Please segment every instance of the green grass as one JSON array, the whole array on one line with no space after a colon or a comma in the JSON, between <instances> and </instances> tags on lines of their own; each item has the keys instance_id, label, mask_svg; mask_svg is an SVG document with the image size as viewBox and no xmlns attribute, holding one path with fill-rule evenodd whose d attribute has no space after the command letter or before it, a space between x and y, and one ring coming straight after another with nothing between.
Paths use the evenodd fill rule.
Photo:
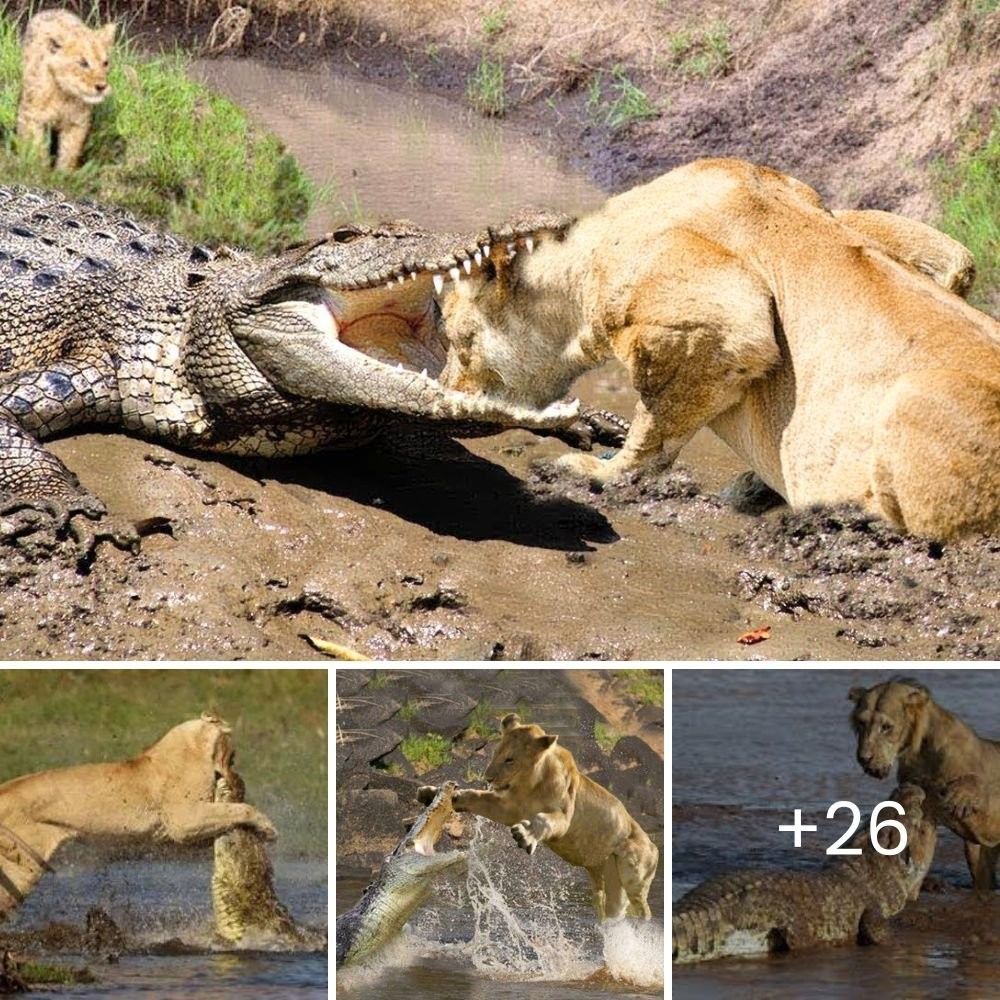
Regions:
<instances>
[{"instance_id":1,"label":"green grass","mask_svg":"<svg viewBox=\"0 0 1000 1000\"><path fill-rule=\"evenodd\" d=\"M237 768L246 781L248 799L268 814L279 830L278 853L324 856L327 842L327 673L323 670L44 670L0 669L1 736L0 741L0 782L35 771L68 765L130 758L157 740L170 728L209 709L217 711L232 726Z\"/></svg>"},{"instance_id":2,"label":"green grass","mask_svg":"<svg viewBox=\"0 0 1000 1000\"><path fill-rule=\"evenodd\" d=\"M365 687L375 690L381 690L388 686L394 679L392 674L388 672L375 672Z\"/></svg>"},{"instance_id":3,"label":"green grass","mask_svg":"<svg viewBox=\"0 0 1000 1000\"><path fill-rule=\"evenodd\" d=\"M484 116L495 117L502 117L505 111L506 103L504 68L502 61L484 56L478 64L467 86L466 94L471 105Z\"/></svg>"},{"instance_id":4,"label":"green grass","mask_svg":"<svg viewBox=\"0 0 1000 1000\"><path fill-rule=\"evenodd\" d=\"M420 709L420 705L418 701L408 699L402 705L397 713L400 719L406 721L410 721L416 717Z\"/></svg>"},{"instance_id":5,"label":"green grass","mask_svg":"<svg viewBox=\"0 0 1000 1000\"><path fill-rule=\"evenodd\" d=\"M1000 113L996 113L990 126L983 131L980 141L954 158L940 160L935 164L934 174L941 205L940 228L969 248L976 260L977 278L970 299L977 305L996 308L1000 299Z\"/></svg>"},{"instance_id":6,"label":"green grass","mask_svg":"<svg viewBox=\"0 0 1000 1000\"><path fill-rule=\"evenodd\" d=\"M604 753L610 754L623 735L617 731L609 724L598 720L594 724L594 738L598 745Z\"/></svg>"},{"instance_id":7,"label":"green grass","mask_svg":"<svg viewBox=\"0 0 1000 1000\"><path fill-rule=\"evenodd\" d=\"M276 138L254 127L240 107L187 78L188 59L180 53L142 58L126 38L120 38L113 49L110 79L113 94L96 109L82 168L71 173L55 172L37 151L19 148L14 136L20 84L20 49L16 22L0 13L0 180L59 189L69 194L114 203L195 241L231 243L263 251L303 238L303 222L318 194Z\"/></svg>"},{"instance_id":8,"label":"green grass","mask_svg":"<svg viewBox=\"0 0 1000 1000\"><path fill-rule=\"evenodd\" d=\"M402 741L400 748L405 757L409 760L418 774L435 768L451 759L451 742L446 738L438 734L430 733L426 734L411 734Z\"/></svg>"},{"instance_id":9,"label":"green grass","mask_svg":"<svg viewBox=\"0 0 1000 1000\"><path fill-rule=\"evenodd\" d=\"M659 112L642 89L636 86L619 66L612 70L611 87L615 97L607 106L604 123L616 131L627 128L635 122L658 117ZM592 95L588 93L588 104Z\"/></svg>"},{"instance_id":10,"label":"green grass","mask_svg":"<svg viewBox=\"0 0 1000 1000\"><path fill-rule=\"evenodd\" d=\"M623 680L626 691L631 695L646 704L662 707L664 703L664 687L662 671L643 669L622 669L615 672L617 677Z\"/></svg>"},{"instance_id":11,"label":"green grass","mask_svg":"<svg viewBox=\"0 0 1000 1000\"><path fill-rule=\"evenodd\" d=\"M501 33L507 25L508 12L505 6L496 6L484 12L482 20L482 29L484 34L487 38L491 38Z\"/></svg>"},{"instance_id":12,"label":"green grass","mask_svg":"<svg viewBox=\"0 0 1000 1000\"><path fill-rule=\"evenodd\" d=\"M95 978L88 968L73 969L65 966L34 962L24 962L19 964L18 970L25 982L34 985L52 984L69 985L96 982Z\"/></svg>"},{"instance_id":13,"label":"green grass","mask_svg":"<svg viewBox=\"0 0 1000 1000\"><path fill-rule=\"evenodd\" d=\"M476 705L469 715L469 722L465 732L466 737L488 737L494 735L498 727L496 717L497 711L488 701L484 700Z\"/></svg>"},{"instance_id":14,"label":"green grass","mask_svg":"<svg viewBox=\"0 0 1000 1000\"><path fill-rule=\"evenodd\" d=\"M674 33L668 40L671 64L686 76L704 79L723 76L729 71L733 56L730 40L730 29L725 21L717 20L700 29L686 28Z\"/></svg>"}]
</instances>

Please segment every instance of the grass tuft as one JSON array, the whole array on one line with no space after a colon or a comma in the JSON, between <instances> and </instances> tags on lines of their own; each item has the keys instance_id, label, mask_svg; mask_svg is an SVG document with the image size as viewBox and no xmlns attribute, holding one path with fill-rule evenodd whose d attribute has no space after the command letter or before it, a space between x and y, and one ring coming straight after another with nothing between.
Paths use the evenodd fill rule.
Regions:
<instances>
[{"instance_id":1,"label":"grass tuft","mask_svg":"<svg viewBox=\"0 0 1000 1000\"><path fill-rule=\"evenodd\" d=\"M59 189L70 195L113 203L197 242L229 243L266 251L302 238L304 221L317 194L297 164L276 138L255 128L240 108L188 78L189 59L178 51L152 58L141 57L126 36L118 39L112 55L111 96L96 109L81 169L67 173L53 171L46 157L30 149L19 149L14 135L21 74L18 23L8 15L0 14L0 177L4 183Z\"/></svg>"},{"instance_id":2,"label":"grass tuft","mask_svg":"<svg viewBox=\"0 0 1000 1000\"><path fill-rule=\"evenodd\" d=\"M726 21L716 20L701 29L683 29L671 35L668 41L671 62L683 75L705 79L727 75L731 67L733 56L730 40L730 29Z\"/></svg>"},{"instance_id":3,"label":"grass tuft","mask_svg":"<svg viewBox=\"0 0 1000 1000\"><path fill-rule=\"evenodd\" d=\"M504 69L502 61L484 56L478 64L467 86L466 94L471 105L484 116L493 117L502 117L505 112L506 104Z\"/></svg>"},{"instance_id":4,"label":"grass tuft","mask_svg":"<svg viewBox=\"0 0 1000 1000\"><path fill-rule=\"evenodd\" d=\"M616 745L622 738L623 734L614 729L610 724L599 720L594 722L594 736L595 740L602 751L607 754L611 753Z\"/></svg>"},{"instance_id":5,"label":"grass tuft","mask_svg":"<svg viewBox=\"0 0 1000 1000\"><path fill-rule=\"evenodd\" d=\"M438 734L429 733L427 734L411 734L402 741L400 748L405 757L409 760L418 774L431 770L445 763L451 759L451 742L446 738Z\"/></svg>"},{"instance_id":6,"label":"grass tuft","mask_svg":"<svg viewBox=\"0 0 1000 1000\"><path fill-rule=\"evenodd\" d=\"M617 677L622 679L627 692L638 699L644 704L662 707L664 703L664 685L662 671L653 669L622 669L615 672Z\"/></svg>"},{"instance_id":7,"label":"grass tuft","mask_svg":"<svg viewBox=\"0 0 1000 1000\"><path fill-rule=\"evenodd\" d=\"M969 150L953 158L939 160L933 169L941 205L940 228L969 248L977 263L977 278L970 299L974 304L995 310L1000 303L1000 112L994 114L991 124Z\"/></svg>"},{"instance_id":8,"label":"grass tuft","mask_svg":"<svg viewBox=\"0 0 1000 1000\"><path fill-rule=\"evenodd\" d=\"M506 7L501 5L490 9L483 13L482 28L484 35L488 38L492 38L501 33L507 25L508 15L508 11Z\"/></svg>"},{"instance_id":9,"label":"grass tuft","mask_svg":"<svg viewBox=\"0 0 1000 1000\"><path fill-rule=\"evenodd\" d=\"M612 81L611 86L616 95L613 101L607 105L605 124L616 131L628 128L635 122L658 117L660 112L650 100L644 91L635 85L619 66L612 70ZM588 93L588 105L592 110L597 107L598 92L591 89Z\"/></svg>"}]
</instances>

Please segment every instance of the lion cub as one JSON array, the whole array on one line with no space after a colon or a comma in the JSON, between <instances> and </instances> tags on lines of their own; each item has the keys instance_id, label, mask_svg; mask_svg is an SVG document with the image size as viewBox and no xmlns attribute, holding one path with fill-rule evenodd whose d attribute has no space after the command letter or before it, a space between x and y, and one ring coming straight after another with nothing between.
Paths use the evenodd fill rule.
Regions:
<instances>
[{"instance_id":1,"label":"lion cub","mask_svg":"<svg viewBox=\"0 0 1000 1000\"><path fill-rule=\"evenodd\" d=\"M454 811L475 813L510 827L515 843L530 855L543 842L562 859L586 870L591 880L593 905L600 921L625 915L650 918L647 896L658 865L658 848L613 794L580 772L571 753L557 744L558 736L547 734L537 725L522 725L518 716L510 713L501 721L501 740L485 775L492 790L459 789L451 797ZM426 806L438 792L432 785L418 788L418 800Z\"/></svg>"},{"instance_id":2,"label":"lion cub","mask_svg":"<svg viewBox=\"0 0 1000 1000\"><path fill-rule=\"evenodd\" d=\"M28 23L23 39L23 79L17 122L17 134L20 139L41 146L45 141L47 127L57 135L56 169L71 171L79 165L83 147L91 126L92 108L103 101L111 91L108 82L109 53L116 33L116 24L109 23L96 30L89 29L75 14L61 10L45 10L34 16Z\"/></svg>"}]
</instances>

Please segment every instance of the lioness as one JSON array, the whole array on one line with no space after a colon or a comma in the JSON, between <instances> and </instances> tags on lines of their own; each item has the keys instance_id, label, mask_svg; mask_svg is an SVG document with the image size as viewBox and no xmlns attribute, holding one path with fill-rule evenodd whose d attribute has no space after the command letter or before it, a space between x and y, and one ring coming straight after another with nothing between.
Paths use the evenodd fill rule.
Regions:
<instances>
[{"instance_id":1,"label":"lioness","mask_svg":"<svg viewBox=\"0 0 1000 1000\"><path fill-rule=\"evenodd\" d=\"M0 784L0 917L19 905L49 867L48 861L62 844L77 839L97 844L122 841L191 843L210 840L238 826L250 826L269 840L277 836L271 822L259 810L242 802L213 802L217 776L230 774L233 751L229 728L219 717L206 713L199 719L183 722L132 759L120 762L82 765L38 772Z\"/></svg>"},{"instance_id":2,"label":"lioness","mask_svg":"<svg viewBox=\"0 0 1000 1000\"><path fill-rule=\"evenodd\" d=\"M988 890L995 887L995 871L1000 855L1000 742L980 738L971 728L932 700L928 688L915 681L899 677L866 690L861 687L851 688L848 698L856 704L850 719L857 734L857 760L867 774L881 779L887 777L894 762L898 761L898 783L913 782L926 790L928 806L938 821L963 838L968 866L975 890Z\"/></svg>"},{"instance_id":3,"label":"lioness","mask_svg":"<svg viewBox=\"0 0 1000 1000\"><path fill-rule=\"evenodd\" d=\"M542 841L568 863L586 868L592 884L592 901L599 920L612 919L626 914L634 917L650 917L647 895L658 864L658 849L615 796L580 772L571 753L536 725L522 725L517 714L509 714L501 721L501 741L484 775L493 787L488 791L464 789L454 792L451 803L457 812L472 812L509 826L516 844L531 856ZM423 785L418 791L419 802L428 804L439 789Z\"/></svg>"},{"instance_id":4,"label":"lioness","mask_svg":"<svg viewBox=\"0 0 1000 1000\"><path fill-rule=\"evenodd\" d=\"M855 501L909 532L944 538L971 532L1000 530L1000 325L921 272L950 267L936 259L941 243L922 254L920 228L856 213L839 220L824 208L816 192L791 177L738 160L699 160L609 200L601 210L541 239L533 254L496 244L486 267L458 285L443 305L451 349L442 381L453 388L541 406L563 395L576 376L614 355L627 366L640 399L625 445L610 462L585 454L566 456L569 468L602 481L648 464L670 464L693 433L706 424L742 456L760 477L794 506ZM941 278L960 290L972 275Z\"/></svg>"},{"instance_id":5,"label":"lioness","mask_svg":"<svg viewBox=\"0 0 1000 1000\"><path fill-rule=\"evenodd\" d=\"M71 170L78 166L91 123L92 109L110 94L108 79L109 55L116 31L116 24L109 23L96 30L89 29L76 15L64 10L46 10L38 13L28 22L23 41L23 64L22 87L17 119L17 134L20 139L42 146L45 141L45 130L50 127L57 137L56 169Z\"/></svg>"}]
</instances>

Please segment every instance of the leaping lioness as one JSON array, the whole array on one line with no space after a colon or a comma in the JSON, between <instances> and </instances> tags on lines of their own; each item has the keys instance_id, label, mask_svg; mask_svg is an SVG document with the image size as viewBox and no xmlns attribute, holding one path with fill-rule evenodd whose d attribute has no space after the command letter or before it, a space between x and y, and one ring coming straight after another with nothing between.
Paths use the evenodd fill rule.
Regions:
<instances>
[{"instance_id":1,"label":"leaping lioness","mask_svg":"<svg viewBox=\"0 0 1000 1000\"><path fill-rule=\"evenodd\" d=\"M967 533L1000 531L1000 324L947 289L965 290L973 274L964 248L928 227L883 213L830 213L812 188L784 174L735 159L699 160L611 199L596 213L525 240L496 246L487 266L457 287L443 308L452 347L442 381L455 390L486 393L498 402L538 406L564 395L575 376L613 356L625 364L640 398L624 447L612 461L574 454L564 461L570 468L602 481L650 464L670 464L696 431L707 424L744 459L764 481L796 507L854 501L909 532L944 538Z\"/></svg>"},{"instance_id":2,"label":"leaping lioness","mask_svg":"<svg viewBox=\"0 0 1000 1000\"><path fill-rule=\"evenodd\" d=\"M97 844L127 841L143 843L170 841L177 843L206 842L241 825L249 827L271 840L277 835L269 819L253 806L237 801L214 801L216 778L229 773L233 750L229 727L216 716L204 712L200 718L175 726L154 744L129 760L62 768L26 775L0 785L0 919L20 904L49 867L48 862L63 843L77 839Z\"/></svg>"}]
</instances>

